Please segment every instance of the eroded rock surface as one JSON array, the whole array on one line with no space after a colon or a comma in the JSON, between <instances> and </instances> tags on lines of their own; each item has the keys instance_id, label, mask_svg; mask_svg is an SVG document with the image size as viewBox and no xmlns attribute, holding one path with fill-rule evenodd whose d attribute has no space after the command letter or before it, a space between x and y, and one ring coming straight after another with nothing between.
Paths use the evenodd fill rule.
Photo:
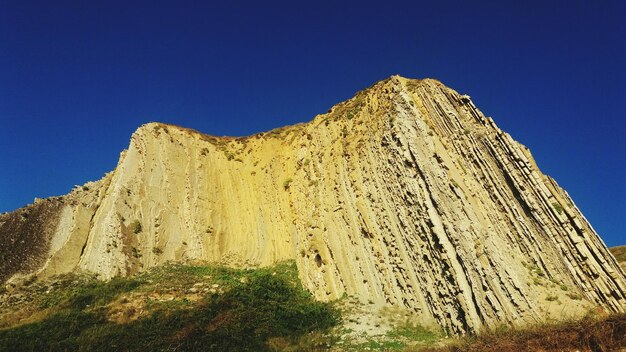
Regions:
<instances>
[{"instance_id":1,"label":"eroded rock surface","mask_svg":"<svg viewBox=\"0 0 626 352\"><path fill-rule=\"evenodd\" d=\"M241 138L215 137L180 127L157 123L145 124L134 133L115 170L100 180L75 189L68 196L42 201L0 217L0 279L17 280L30 272L42 277L75 270L88 270L106 278L133 273L169 260L206 260L236 266L259 266L295 257L302 282L318 299L329 300L348 294L362 301L397 306L414 312L426 324L437 324L454 335L504 323L518 324L582 313L595 305L610 311L626 311L626 279L615 259L564 190L538 169L528 149L513 140L475 107L471 100L434 80L411 80L395 76L378 83L310 122Z\"/></svg>"}]
</instances>

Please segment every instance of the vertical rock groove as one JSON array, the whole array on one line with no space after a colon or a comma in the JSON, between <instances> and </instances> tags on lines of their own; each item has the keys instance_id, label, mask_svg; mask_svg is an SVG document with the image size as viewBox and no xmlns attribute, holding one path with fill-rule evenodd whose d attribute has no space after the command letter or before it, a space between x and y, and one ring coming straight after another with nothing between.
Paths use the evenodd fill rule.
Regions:
<instances>
[{"instance_id":1,"label":"vertical rock groove","mask_svg":"<svg viewBox=\"0 0 626 352\"><path fill-rule=\"evenodd\" d=\"M612 255L565 191L539 170L527 148L518 143L481 113L468 96L461 95L433 79L413 80L395 76L378 83L309 122L244 137L214 137L185 128L158 123L145 124L134 133L115 170L99 181L74 189L71 194L0 216L0 243L23 253L9 258L13 264L0 267L0 278L15 281L29 274L45 276L76 270L93 271L105 279L118 275L126 275L172 260L204 260L240 267L265 265L295 258L303 284L320 300L332 300L346 293L362 300L400 306L414 311L424 321L436 323L452 334L463 334L504 323L517 324L558 317L565 305L570 315L582 314L595 305L611 311L626 311L626 278ZM30 246L16 245L18 238L36 243ZM37 216L23 218L24 213L35 212Z\"/></svg>"}]
</instances>

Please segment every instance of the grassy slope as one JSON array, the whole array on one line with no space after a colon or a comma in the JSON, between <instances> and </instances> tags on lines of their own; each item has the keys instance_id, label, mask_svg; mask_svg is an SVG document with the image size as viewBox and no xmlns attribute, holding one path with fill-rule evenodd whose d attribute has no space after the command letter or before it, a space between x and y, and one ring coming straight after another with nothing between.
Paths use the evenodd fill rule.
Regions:
<instances>
[{"instance_id":1,"label":"grassy slope","mask_svg":"<svg viewBox=\"0 0 626 352\"><path fill-rule=\"evenodd\" d=\"M303 336L326 331L338 322L338 314L331 305L317 302L302 288L297 278L295 263L285 263L273 267L248 271L206 266L167 266L136 277L115 279L107 283L92 279L65 277L62 285L40 285L17 295L21 300L17 304L41 317L20 325L20 318L5 314L3 324L12 326L0 330L0 351L267 351L272 344L278 343L285 347L298 345Z\"/></svg>"},{"instance_id":2,"label":"grassy slope","mask_svg":"<svg viewBox=\"0 0 626 352\"><path fill-rule=\"evenodd\" d=\"M593 315L581 321L539 326L523 330L501 329L462 339L442 339L440 335L416 326L399 326L383 336L353 336L340 323L340 308L350 299L331 303L315 302L300 284L294 262L286 262L272 267L252 270L240 270L214 266L167 265L131 278L118 278L106 283L89 277L65 276L50 282L38 282L0 296L0 351L272 351L522 351L611 351L626 347L626 315Z\"/></svg>"}]
</instances>

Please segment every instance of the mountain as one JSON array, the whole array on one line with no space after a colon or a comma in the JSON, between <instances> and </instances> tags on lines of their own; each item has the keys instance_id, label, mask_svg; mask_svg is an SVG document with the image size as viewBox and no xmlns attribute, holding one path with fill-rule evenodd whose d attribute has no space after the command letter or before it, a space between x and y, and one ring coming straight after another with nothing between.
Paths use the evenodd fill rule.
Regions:
<instances>
[{"instance_id":1,"label":"mountain","mask_svg":"<svg viewBox=\"0 0 626 352\"><path fill-rule=\"evenodd\" d=\"M469 98L432 79L412 80L395 76L375 84L306 123L239 138L210 136L185 128L160 123L143 124L132 136L128 149L122 152L116 169L98 181L76 187L66 196L35 200L34 204L0 216L0 280L11 286L76 270L94 272L104 279L135 273L169 261L208 261L235 267L257 267L295 258L302 284L320 300L332 300L347 294L365 302L404 307L418 314L423 324L439 325L449 333L462 334L504 324L520 325L552 318L580 316L596 305L610 312L626 311L626 277L613 256L564 190L539 170L528 149L511 138L478 110Z\"/></svg>"},{"instance_id":2,"label":"mountain","mask_svg":"<svg viewBox=\"0 0 626 352\"><path fill-rule=\"evenodd\" d=\"M610 251L614 256L620 265L622 269L626 272L626 246L617 246L609 248Z\"/></svg>"}]
</instances>

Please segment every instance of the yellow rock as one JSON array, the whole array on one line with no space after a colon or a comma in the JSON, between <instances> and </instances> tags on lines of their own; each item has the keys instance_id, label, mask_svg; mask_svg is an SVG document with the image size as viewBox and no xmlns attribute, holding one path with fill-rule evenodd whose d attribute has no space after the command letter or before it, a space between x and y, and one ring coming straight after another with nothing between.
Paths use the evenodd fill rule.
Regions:
<instances>
[{"instance_id":1,"label":"yellow rock","mask_svg":"<svg viewBox=\"0 0 626 352\"><path fill-rule=\"evenodd\" d=\"M113 172L58 199L41 200L21 210L0 216L0 245L11 249L0 269L0 280L16 281L30 272L43 277L79 269L98 273L103 279L131 274L168 261L210 261L238 267L262 266L295 258L302 282L319 300L332 300L346 293L363 302L395 306L415 312L423 324L438 324L450 333L459 334L505 323L518 325L544 319L578 315L595 305L610 311L626 311L626 278L614 258L564 190L539 171L528 149L513 140L475 107L471 100L433 80L411 80L396 76L377 83L310 122L241 138L213 137L185 128L159 123L149 123L136 130ZM38 241L38 245L16 245L14 240ZM23 210L33 214L23 219Z\"/></svg>"}]
</instances>

